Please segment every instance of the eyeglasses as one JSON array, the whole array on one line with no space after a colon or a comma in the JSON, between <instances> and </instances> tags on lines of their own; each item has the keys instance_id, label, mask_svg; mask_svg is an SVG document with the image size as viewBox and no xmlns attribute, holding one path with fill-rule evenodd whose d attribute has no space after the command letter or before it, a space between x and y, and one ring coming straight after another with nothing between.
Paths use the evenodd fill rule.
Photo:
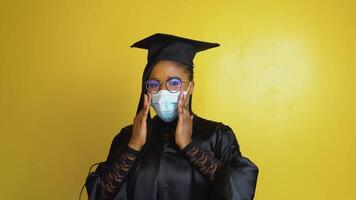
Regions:
<instances>
[{"instance_id":1,"label":"eyeglasses","mask_svg":"<svg viewBox=\"0 0 356 200\"><path fill-rule=\"evenodd\" d=\"M164 84L165 82L167 90L172 93L175 93L181 90L183 85L183 83L187 83L191 82L187 80L182 80L178 78L174 77L175 78L170 78L168 81L164 82L160 82L160 81L155 79L151 79L146 81L146 87L147 91L153 94L158 92L160 90L161 86L161 84Z\"/></svg>"}]
</instances>

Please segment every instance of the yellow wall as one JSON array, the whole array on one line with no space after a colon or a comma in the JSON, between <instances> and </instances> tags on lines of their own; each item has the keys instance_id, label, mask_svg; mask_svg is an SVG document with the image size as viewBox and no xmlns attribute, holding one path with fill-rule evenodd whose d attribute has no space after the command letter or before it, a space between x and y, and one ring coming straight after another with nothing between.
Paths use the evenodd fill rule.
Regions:
<instances>
[{"instance_id":1,"label":"yellow wall","mask_svg":"<svg viewBox=\"0 0 356 200\"><path fill-rule=\"evenodd\" d=\"M132 122L139 97L141 73L146 62L146 51L128 47L134 42L156 32L161 32L221 43L220 47L196 55L196 84L192 107L198 115L230 125L235 131L241 146L242 153L254 161L260 168L256 199L261 200L339 199L346 200L356 199L355 188L355 178L356 88L356 1L277 1L195 1L188 4L181 1L105 1L86 0L26 1L5 1L0 2L0 102L1 164L0 199L76 199L91 164L105 159L113 136L124 126Z\"/></svg>"}]
</instances>

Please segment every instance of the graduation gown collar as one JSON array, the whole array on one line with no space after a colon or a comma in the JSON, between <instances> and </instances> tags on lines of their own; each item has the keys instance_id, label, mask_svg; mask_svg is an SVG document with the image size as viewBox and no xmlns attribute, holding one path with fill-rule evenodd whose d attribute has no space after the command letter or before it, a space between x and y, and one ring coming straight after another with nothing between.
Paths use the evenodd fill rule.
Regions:
<instances>
[{"instance_id":1,"label":"graduation gown collar","mask_svg":"<svg viewBox=\"0 0 356 200\"><path fill-rule=\"evenodd\" d=\"M155 115L153 118L153 122L155 126L162 130L169 131L175 130L176 127L178 122L178 117L174 120L170 122L166 122L159 118L158 115Z\"/></svg>"},{"instance_id":2,"label":"graduation gown collar","mask_svg":"<svg viewBox=\"0 0 356 200\"><path fill-rule=\"evenodd\" d=\"M166 122L160 119L158 115L157 115L152 119L153 123L154 135L157 136L158 136L159 140L161 140L165 143L174 143L174 138L176 128L178 121L178 117L174 120L170 122Z\"/></svg>"}]
</instances>

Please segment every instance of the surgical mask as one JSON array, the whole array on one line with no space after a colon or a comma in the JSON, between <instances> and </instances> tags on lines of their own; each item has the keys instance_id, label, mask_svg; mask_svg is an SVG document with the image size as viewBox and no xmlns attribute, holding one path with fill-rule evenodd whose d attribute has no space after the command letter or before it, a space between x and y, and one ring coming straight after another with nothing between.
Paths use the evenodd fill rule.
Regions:
<instances>
[{"instance_id":1,"label":"surgical mask","mask_svg":"<svg viewBox=\"0 0 356 200\"><path fill-rule=\"evenodd\" d=\"M166 122L170 122L174 120L178 115L178 104L179 96L180 92L172 93L167 90L160 90L158 93L152 94L152 100L151 104L157 114L160 118L161 119ZM187 91L183 91L184 95L186 95L189 90L190 84L190 82Z\"/></svg>"}]
</instances>

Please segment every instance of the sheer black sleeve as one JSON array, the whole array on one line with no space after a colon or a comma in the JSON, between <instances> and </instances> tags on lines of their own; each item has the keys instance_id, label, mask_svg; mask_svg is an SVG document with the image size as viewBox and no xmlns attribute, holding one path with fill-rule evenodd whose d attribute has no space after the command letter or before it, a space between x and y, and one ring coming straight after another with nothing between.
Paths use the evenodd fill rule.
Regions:
<instances>
[{"instance_id":1,"label":"sheer black sleeve","mask_svg":"<svg viewBox=\"0 0 356 200\"><path fill-rule=\"evenodd\" d=\"M106 160L100 163L94 172L92 172L87 176L85 184L89 200L114 199L117 193L118 193L126 179L129 173L131 168L135 161L139 153L139 152L129 147L128 143L131 137L131 126L129 126L124 128L115 136L113 140Z\"/></svg>"},{"instance_id":2,"label":"sheer black sleeve","mask_svg":"<svg viewBox=\"0 0 356 200\"><path fill-rule=\"evenodd\" d=\"M208 151L190 142L190 143L183 148L182 151L189 159L194 166L211 182L213 182L215 176L215 172L222 166L223 162L218 159L216 159L214 155Z\"/></svg>"},{"instance_id":3,"label":"sheer black sleeve","mask_svg":"<svg viewBox=\"0 0 356 200\"><path fill-rule=\"evenodd\" d=\"M121 186L124 180L128 174L130 169L134 162L137 156L139 151L130 148L130 147L126 145L122 147L116 147L115 150L115 154L114 161L111 168L109 169L102 175L101 180L102 181L100 194L99 196L101 200L110 200L114 199L114 198Z\"/></svg>"}]
</instances>

